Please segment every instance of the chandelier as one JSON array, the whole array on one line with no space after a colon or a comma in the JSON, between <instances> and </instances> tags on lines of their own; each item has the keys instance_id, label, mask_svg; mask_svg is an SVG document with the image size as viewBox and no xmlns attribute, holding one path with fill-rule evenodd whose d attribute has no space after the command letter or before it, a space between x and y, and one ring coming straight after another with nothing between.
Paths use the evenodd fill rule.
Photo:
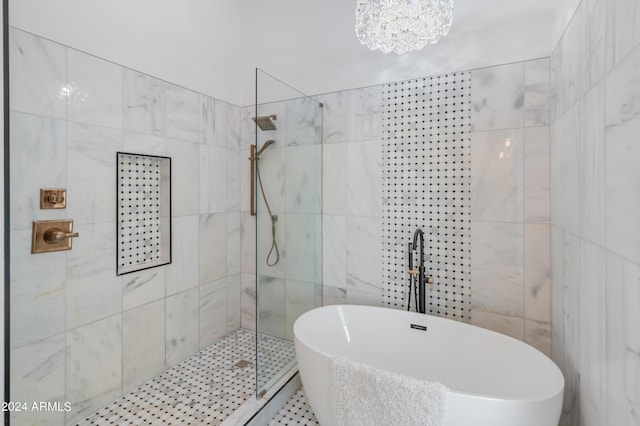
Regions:
<instances>
[{"instance_id":1,"label":"chandelier","mask_svg":"<svg viewBox=\"0 0 640 426\"><path fill-rule=\"evenodd\" d=\"M442 36L447 34L452 23L453 7L453 0L356 0L356 7L355 11L356 19L355 29L358 40L372 50L378 49L385 53L393 51L398 54L411 50L420 50L427 44L436 43Z\"/></svg>"}]
</instances>

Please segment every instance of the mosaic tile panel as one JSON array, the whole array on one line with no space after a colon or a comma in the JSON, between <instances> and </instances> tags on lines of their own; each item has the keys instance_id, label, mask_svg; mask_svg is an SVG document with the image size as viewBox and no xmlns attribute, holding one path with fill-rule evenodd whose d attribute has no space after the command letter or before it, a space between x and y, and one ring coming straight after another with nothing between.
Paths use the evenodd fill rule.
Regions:
<instances>
[{"instance_id":1,"label":"mosaic tile panel","mask_svg":"<svg viewBox=\"0 0 640 426\"><path fill-rule=\"evenodd\" d=\"M239 329L205 349L120 398L109 406L105 407L78 424L80 426L116 424L121 425L179 424L184 425L219 425L246 401L255 394L255 332ZM259 336L261 357L275 361L268 367L275 370L281 367L277 360L286 355L288 360L295 356L292 342L262 335ZM238 362L245 367L235 367ZM242 363L243 359L250 364Z\"/></svg>"},{"instance_id":2,"label":"mosaic tile panel","mask_svg":"<svg viewBox=\"0 0 640 426\"><path fill-rule=\"evenodd\" d=\"M117 243L118 249L117 271L118 275L165 264L171 263L170 222L170 178L171 158L123 153L117 153L118 221Z\"/></svg>"},{"instance_id":3,"label":"mosaic tile panel","mask_svg":"<svg viewBox=\"0 0 640 426\"><path fill-rule=\"evenodd\" d=\"M471 182L470 157L471 75L469 71L386 84L383 88L383 262L384 303L387 306L407 309L408 277L407 243L411 241L415 230L421 227L425 237L425 259L427 270L436 282L430 292L427 284L426 308L428 313L469 322L470 316L470 198Z\"/></svg>"}]
</instances>

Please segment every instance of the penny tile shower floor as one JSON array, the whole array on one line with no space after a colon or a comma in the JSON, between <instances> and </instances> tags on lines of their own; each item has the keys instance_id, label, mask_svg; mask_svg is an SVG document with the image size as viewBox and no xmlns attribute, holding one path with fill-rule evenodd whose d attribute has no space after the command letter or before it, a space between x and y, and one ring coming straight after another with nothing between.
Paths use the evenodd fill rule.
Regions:
<instances>
[{"instance_id":1,"label":"penny tile shower floor","mask_svg":"<svg viewBox=\"0 0 640 426\"><path fill-rule=\"evenodd\" d=\"M240 329L236 331L125 395L110 405L103 408L78 424L82 426L99 425L219 425L255 393L255 332ZM293 343L261 334L261 347L266 365L270 365L273 372L278 371L289 363L295 356ZM242 359L252 362L245 369L233 366ZM292 397L288 402L294 404Z\"/></svg>"}]
</instances>

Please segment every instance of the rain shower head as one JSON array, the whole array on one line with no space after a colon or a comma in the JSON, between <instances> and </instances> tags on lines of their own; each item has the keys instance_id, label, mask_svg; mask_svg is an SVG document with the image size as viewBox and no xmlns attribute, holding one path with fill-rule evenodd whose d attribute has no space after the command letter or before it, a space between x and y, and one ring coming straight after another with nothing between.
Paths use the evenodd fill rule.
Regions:
<instances>
[{"instance_id":1,"label":"rain shower head","mask_svg":"<svg viewBox=\"0 0 640 426\"><path fill-rule=\"evenodd\" d=\"M277 116L278 115L274 114L272 115L266 116L262 116L254 117L253 120L262 131L271 130L276 130L276 127L272 120L277 120Z\"/></svg>"}]
</instances>

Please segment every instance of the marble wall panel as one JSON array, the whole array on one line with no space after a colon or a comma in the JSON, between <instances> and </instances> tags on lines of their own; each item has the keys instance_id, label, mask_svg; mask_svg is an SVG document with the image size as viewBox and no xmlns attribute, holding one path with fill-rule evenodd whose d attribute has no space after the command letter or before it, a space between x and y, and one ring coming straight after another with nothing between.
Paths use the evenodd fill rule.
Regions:
<instances>
[{"instance_id":1,"label":"marble wall panel","mask_svg":"<svg viewBox=\"0 0 640 426\"><path fill-rule=\"evenodd\" d=\"M88 416L98 409L114 400L121 395L122 383L122 317L118 314L69 331L66 338L66 400L71 403L71 411L67 413L67 422L76 422Z\"/></svg>"},{"instance_id":2,"label":"marble wall panel","mask_svg":"<svg viewBox=\"0 0 640 426\"><path fill-rule=\"evenodd\" d=\"M227 211L227 196L228 190L226 186L227 178L227 149L205 145L199 146L200 170L200 180L199 184L200 192L200 214L220 213Z\"/></svg>"},{"instance_id":3,"label":"marble wall panel","mask_svg":"<svg viewBox=\"0 0 640 426\"><path fill-rule=\"evenodd\" d=\"M10 177L12 188L10 195L11 210L10 225L12 230L21 229L31 229L31 220L39 220L62 219L66 216L66 211L44 211L39 208L40 188L59 187L63 188L67 186L66 167L67 163L66 146L66 121L16 112L12 112L10 119L11 132L10 137L11 150L10 155L11 168Z\"/></svg>"},{"instance_id":4,"label":"marble wall panel","mask_svg":"<svg viewBox=\"0 0 640 426\"><path fill-rule=\"evenodd\" d=\"M167 139L166 143L167 147L167 154L172 160L171 164L172 170L171 188L172 200L172 215L176 216L197 215L200 211L200 196L201 192L200 187L200 165L201 161L200 148L198 144L171 139ZM209 173L217 173L214 171L209 171ZM225 211L223 207L220 211ZM225 173L220 174L224 177Z\"/></svg>"},{"instance_id":5,"label":"marble wall panel","mask_svg":"<svg viewBox=\"0 0 640 426\"><path fill-rule=\"evenodd\" d=\"M166 136L166 83L153 77L128 69L124 69L124 126L125 130L160 136Z\"/></svg>"},{"instance_id":6,"label":"marble wall panel","mask_svg":"<svg viewBox=\"0 0 640 426\"><path fill-rule=\"evenodd\" d=\"M124 312L122 318L122 357L123 367L122 380L123 392L129 392L138 386L162 372L165 368L165 300L159 300Z\"/></svg>"},{"instance_id":7,"label":"marble wall panel","mask_svg":"<svg viewBox=\"0 0 640 426\"><path fill-rule=\"evenodd\" d=\"M115 223L116 219L116 209L111 207L116 205L116 152L122 151L122 132L118 130L95 126L69 122L67 128L68 133L67 148L67 214L74 219L76 224Z\"/></svg>"},{"instance_id":8,"label":"marble wall panel","mask_svg":"<svg viewBox=\"0 0 640 426\"><path fill-rule=\"evenodd\" d=\"M166 83L165 88L166 112L166 136L169 138L193 142L200 142L200 95L197 93L178 86Z\"/></svg>"},{"instance_id":9,"label":"marble wall panel","mask_svg":"<svg viewBox=\"0 0 640 426\"><path fill-rule=\"evenodd\" d=\"M15 421L57 425L72 424L198 349L198 345L239 327L241 322L240 122L239 108L13 28L10 35L11 72L11 229L11 346L14 355L31 363L14 362L11 375L25 380L12 385L11 394L18 395L30 386L41 400L71 401L73 412L25 417ZM115 163L116 151L173 157L173 264L115 277ZM74 229L80 233L72 251L30 255L31 221L68 218L75 219ZM38 200L40 188L55 187L68 188L68 205L66 210L40 210ZM214 289L204 281L200 292L201 277L225 283ZM214 237L200 244L200 222L206 237ZM207 259L201 272L200 259ZM215 316L215 326L208 325Z\"/></svg>"},{"instance_id":10,"label":"marble wall panel","mask_svg":"<svg viewBox=\"0 0 640 426\"><path fill-rule=\"evenodd\" d=\"M10 88L11 110L62 119L66 118L66 107L68 91L66 75L67 74L66 47L26 32L11 28L9 36L10 48Z\"/></svg>"},{"instance_id":11,"label":"marble wall panel","mask_svg":"<svg viewBox=\"0 0 640 426\"><path fill-rule=\"evenodd\" d=\"M122 289L120 279L114 273L116 249L116 231L114 223L76 226L74 229L81 235L73 241L73 250L67 252L66 273L66 318L68 330L114 315L122 311Z\"/></svg>"},{"instance_id":12,"label":"marble wall panel","mask_svg":"<svg viewBox=\"0 0 640 426\"><path fill-rule=\"evenodd\" d=\"M165 319L166 323L165 346L165 362L166 366L173 366L197 352L199 348L199 338L200 334L199 325L199 314L200 310L199 299L199 288L194 288L166 298L166 314Z\"/></svg>"},{"instance_id":13,"label":"marble wall panel","mask_svg":"<svg viewBox=\"0 0 640 426\"><path fill-rule=\"evenodd\" d=\"M638 180L637 165L640 158L635 141L639 129L637 96L639 84L637 73L640 43L636 30L639 8L625 0L581 2L552 57L552 216L552 357L562 370L566 380L562 425L636 424L639 410L638 326L637 309L629 307L638 303L639 228L634 216L636 187L632 183Z\"/></svg>"},{"instance_id":14,"label":"marble wall panel","mask_svg":"<svg viewBox=\"0 0 640 426\"><path fill-rule=\"evenodd\" d=\"M472 104L471 125L471 130L476 131L514 128L522 128L524 124L525 98L524 63L515 63L485 68L472 71L472 83L471 100ZM539 104L535 100L535 96L531 96L531 106Z\"/></svg>"},{"instance_id":15,"label":"marble wall panel","mask_svg":"<svg viewBox=\"0 0 640 426\"><path fill-rule=\"evenodd\" d=\"M531 127L548 126L550 123L550 107L549 103L550 77L550 61L548 57L536 60L528 61L524 62L524 127Z\"/></svg>"},{"instance_id":16,"label":"marble wall panel","mask_svg":"<svg viewBox=\"0 0 640 426\"><path fill-rule=\"evenodd\" d=\"M200 259L199 246L199 239L200 221L199 216L185 216L181 217L174 217L172 221L172 263L166 267L166 292L167 296L198 286L199 282Z\"/></svg>"},{"instance_id":17,"label":"marble wall panel","mask_svg":"<svg viewBox=\"0 0 640 426\"><path fill-rule=\"evenodd\" d=\"M161 299L165 297L165 285L166 268L152 268L147 270L138 271L125 275L121 277L122 285L122 301L123 309L126 310L152 302Z\"/></svg>"},{"instance_id":18,"label":"marble wall panel","mask_svg":"<svg viewBox=\"0 0 640 426\"><path fill-rule=\"evenodd\" d=\"M225 278L211 283L205 284L200 287L200 309L199 313L200 343L200 349L210 345L227 334L227 283Z\"/></svg>"},{"instance_id":19,"label":"marble wall panel","mask_svg":"<svg viewBox=\"0 0 640 426\"><path fill-rule=\"evenodd\" d=\"M471 301L472 309L520 318L524 317L524 256L523 252L524 234L523 224L492 222L472 222L473 236L471 246Z\"/></svg>"},{"instance_id":20,"label":"marble wall panel","mask_svg":"<svg viewBox=\"0 0 640 426\"><path fill-rule=\"evenodd\" d=\"M227 235L226 212L220 214L204 215L200 216L199 233L198 231L200 260L199 263L199 283L202 284L218 281L226 276L227 256L227 248L226 239Z\"/></svg>"},{"instance_id":21,"label":"marble wall panel","mask_svg":"<svg viewBox=\"0 0 640 426\"><path fill-rule=\"evenodd\" d=\"M47 402L64 404L66 400L65 395L65 334L61 334L43 339L10 352L11 368L11 395L12 401L21 401L31 408L33 403ZM15 411L11 413L11 424L64 424L65 416L65 411L39 411L30 409L26 411Z\"/></svg>"},{"instance_id":22,"label":"marble wall panel","mask_svg":"<svg viewBox=\"0 0 640 426\"><path fill-rule=\"evenodd\" d=\"M471 169L471 216L472 220L515 222L522 221L524 205L524 137L522 129L509 129L472 133L471 156L472 160Z\"/></svg>"},{"instance_id":23,"label":"marble wall panel","mask_svg":"<svg viewBox=\"0 0 640 426\"><path fill-rule=\"evenodd\" d=\"M123 68L115 64L69 48L67 59L68 63L68 93L67 97L68 119L72 121L118 129L122 129L123 123Z\"/></svg>"},{"instance_id":24,"label":"marble wall panel","mask_svg":"<svg viewBox=\"0 0 640 426\"><path fill-rule=\"evenodd\" d=\"M528 223L549 223L550 219L550 140L549 127L532 127L524 129L524 220Z\"/></svg>"},{"instance_id":25,"label":"marble wall panel","mask_svg":"<svg viewBox=\"0 0 640 426\"><path fill-rule=\"evenodd\" d=\"M636 183L640 177L640 170L637 166L640 160L640 146L636 143L637 135L640 130L640 103L637 98L640 94L640 77L637 72L640 61L640 45L607 76L606 84L605 161L606 248L636 262L640 257L640 224L635 213L640 207L637 197L633 196L637 191Z\"/></svg>"}]
</instances>

